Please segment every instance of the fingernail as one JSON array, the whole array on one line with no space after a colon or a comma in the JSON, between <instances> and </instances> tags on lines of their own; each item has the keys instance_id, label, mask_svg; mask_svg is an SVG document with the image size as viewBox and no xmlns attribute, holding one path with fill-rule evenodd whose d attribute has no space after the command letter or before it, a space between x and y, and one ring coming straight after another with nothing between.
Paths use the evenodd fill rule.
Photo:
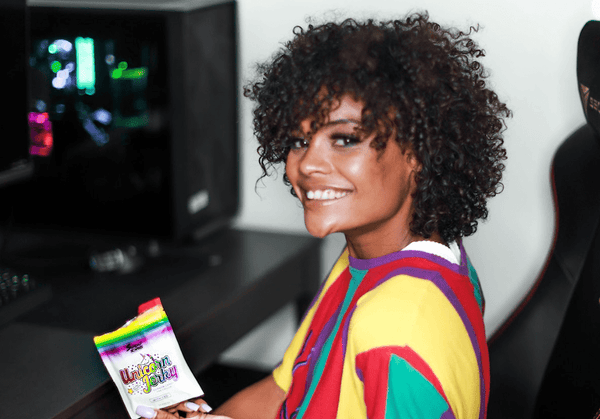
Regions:
<instances>
[{"instance_id":1,"label":"fingernail","mask_svg":"<svg viewBox=\"0 0 600 419\"><path fill-rule=\"evenodd\" d=\"M136 414L144 418L150 419L154 418L157 414L157 412L153 409L149 407L141 405L139 405L136 409Z\"/></svg>"},{"instance_id":2,"label":"fingernail","mask_svg":"<svg viewBox=\"0 0 600 419\"><path fill-rule=\"evenodd\" d=\"M207 413L211 412L212 410L212 409L208 404L204 403L201 406L203 410Z\"/></svg>"},{"instance_id":3,"label":"fingernail","mask_svg":"<svg viewBox=\"0 0 600 419\"><path fill-rule=\"evenodd\" d=\"M197 410L201 407L200 406L193 402L189 402L189 401L185 403L185 406L189 409L193 411L199 411Z\"/></svg>"}]
</instances>

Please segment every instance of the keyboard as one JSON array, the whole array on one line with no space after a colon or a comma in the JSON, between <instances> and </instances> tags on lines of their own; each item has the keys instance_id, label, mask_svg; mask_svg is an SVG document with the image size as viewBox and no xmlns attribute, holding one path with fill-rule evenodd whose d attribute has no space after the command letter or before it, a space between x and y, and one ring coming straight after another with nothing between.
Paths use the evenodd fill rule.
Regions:
<instances>
[{"instance_id":1,"label":"keyboard","mask_svg":"<svg viewBox=\"0 0 600 419\"><path fill-rule=\"evenodd\" d=\"M50 287L33 278L27 273L20 272L9 268L0 266L0 327L1 327L22 315L50 300L52 295Z\"/></svg>"}]
</instances>

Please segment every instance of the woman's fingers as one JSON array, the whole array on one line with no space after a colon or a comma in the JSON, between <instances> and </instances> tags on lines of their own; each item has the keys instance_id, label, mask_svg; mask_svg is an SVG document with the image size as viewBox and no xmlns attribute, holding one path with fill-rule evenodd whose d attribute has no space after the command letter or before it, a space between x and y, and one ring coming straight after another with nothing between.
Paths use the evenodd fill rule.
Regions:
<instances>
[{"instance_id":1,"label":"woman's fingers","mask_svg":"<svg viewBox=\"0 0 600 419\"><path fill-rule=\"evenodd\" d=\"M182 411L190 412L194 412L199 411L199 412L208 413L212 411L212 408L202 399L195 399L197 400L184 402L183 404L183 408L179 409Z\"/></svg>"},{"instance_id":2,"label":"woman's fingers","mask_svg":"<svg viewBox=\"0 0 600 419\"><path fill-rule=\"evenodd\" d=\"M215 416L205 413L198 411L187 413L183 413L187 416L180 416L177 414L172 414L162 410L154 411L156 415L151 418L154 419L177 419L181 418L194 419L232 419L224 416Z\"/></svg>"},{"instance_id":3,"label":"woman's fingers","mask_svg":"<svg viewBox=\"0 0 600 419\"><path fill-rule=\"evenodd\" d=\"M179 412L185 412L187 418L191 417L200 419L206 417L205 413L209 413L213 409L202 399L195 399L197 400L183 402L176 405L169 406L162 410L158 410L145 406L138 406L136 410L137 414L144 418L151 419L166 419L181 418ZM199 415L193 415L196 411Z\"/></svg>"},{"instance_id":4,"label":"woman's fingers","mask_svg":"<svg viewBox=\"0 0 600 419\"><path fill-rule=\"evenodd\" d=\"M198 411L204 413L208 413L212 411L212 409L202 398L193 400L182 402L176 405L174 405L161 409L168 411L166 412L174 413L178 411L185 412L194 412Z\"/></svg>"},{"instance_id":5,"label":"woman's fingers","mask_svg":"<svg viewBox=\"0 0 600 419\"><path fill-rule=\"evenodd\" d=\"M157 414L158 412L154 409L150 407L146 406L140 405L136 407L136 414L144 418L148 419L157 418ZM170 414L171 413L165 412L168 416L164 417L164 419L174 418L178 417Z\"/></svg>"},{"instance_id":6,"label":"woman's fingers","mask_svg":"<svg viewBox=\"0 0 600 419\"><path fill-rule=\"evenodd\" d=\"M162 410L158 410L145 406L138 406L136 409L136 414L140 415L142 418L151 419L180 419L181 417L178 412L172 413ZM198 419L202 419L201 415Z\"/></svg>"}]
</instances>

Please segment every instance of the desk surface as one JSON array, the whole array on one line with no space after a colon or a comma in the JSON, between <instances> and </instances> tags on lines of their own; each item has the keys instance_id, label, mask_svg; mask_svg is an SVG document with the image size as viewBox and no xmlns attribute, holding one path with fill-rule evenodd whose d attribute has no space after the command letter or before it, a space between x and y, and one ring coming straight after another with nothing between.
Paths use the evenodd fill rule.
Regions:
<instances>
[{"instance_id":1,"label":"desk surface","mask_svg":"<svg viewBox=\"0 0 600 419\"><path fill-rule=\"evenodd\" d=\"M307 298L316 292L319 282L319 240L306 236L229 230L219 234L204 243L182 249L176 254L151 263L135 274L121 275L82 273L46 279L53 291L53 298L44 305L0 329L0 364L2 368L0 418L39 418L106 417L107 408L121 407L120 411L110 411L110 418L128 417L93 344L93 336L113 330L135 315L139 304L155 297L160 297L190 368L196 374L214 361L224 350L265 319L289 302Z\"/></svg>"}]
</instances>

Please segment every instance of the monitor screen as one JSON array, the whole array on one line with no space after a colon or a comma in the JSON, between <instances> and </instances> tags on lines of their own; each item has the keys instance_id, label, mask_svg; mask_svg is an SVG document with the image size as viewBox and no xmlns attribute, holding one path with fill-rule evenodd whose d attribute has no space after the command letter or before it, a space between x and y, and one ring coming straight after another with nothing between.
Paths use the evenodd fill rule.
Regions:
<instances>
[{"instance_id":1,"label":"monitor screen","mask_svg":"<svg viewBox=\"0 0 600 419\"><path fill-rule=\"evenodd\" d=\"M165 41L165 19L162 15L124 12L108 16L100 11L68 9L33 8L30 12L30 91L28 123L31 142L29 153L35 158L36 172L34 181L13 189L20 196L14 201L13 218L15 223L29 227L67 228L81 232L92 231L147 234L154 236L169 235L168 215L170 198L168 98Z\"/></svg>"}]
</instances>

